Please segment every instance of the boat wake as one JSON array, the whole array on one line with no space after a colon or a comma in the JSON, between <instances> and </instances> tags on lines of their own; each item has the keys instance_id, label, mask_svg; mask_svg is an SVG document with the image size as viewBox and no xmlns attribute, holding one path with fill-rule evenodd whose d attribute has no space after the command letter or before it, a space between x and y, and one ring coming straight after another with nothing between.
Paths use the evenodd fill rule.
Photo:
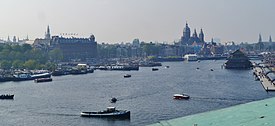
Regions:
<instances>
[{"instance_id":1,"label":"boat wake","mask_svg":"<svg viewBox=\"0 0 275 126\"><path fill-rule=\"evenodd\" d=\"M45 113L41 112L43 113L35 113L41 115L45 115L48 116L46 115L51 116L79 116L79 114L73 114L59 113Z\"/></svg>"},{"instance_id":2,"label":"boat wake","mask_svg":"<svg viewBox=\"0 0 275 126\"><path fill-rule=\"evenodd\" d=\"M244 99L230 98L213 98L199 97L191 97L193 101L194 100L199 100L214 101L231 101L246 102L250 102L259 100L261 99Z\"/></svg>"},{"instance_id":3,"label":"boat wake","mask_svg":"<svg viewBox=\"0 0 275 126\"><path fill-rule=\"evenodd\" d=\"M129 100L140 98L149 96L154 95L159 93L158 90L157 92L149 93L140 95L132 96L127 96L118 98L117 97L118 101Z\"/></svg>"}]
</instances>

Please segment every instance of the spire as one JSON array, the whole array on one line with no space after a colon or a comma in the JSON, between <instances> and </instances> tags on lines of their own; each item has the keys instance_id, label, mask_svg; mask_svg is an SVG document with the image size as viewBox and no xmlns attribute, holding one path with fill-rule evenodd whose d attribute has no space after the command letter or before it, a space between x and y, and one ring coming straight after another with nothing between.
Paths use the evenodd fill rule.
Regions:
<instances>
[{"instance_id":1,"label":"spire","mask_svg":"<svg viewBox=\"0 0 275 126\"><path fill-rule=\"evenodd\" d=\"M10 37L8 35L7 42L11 42Z\"/></svg>"},{"instance_id":2,"label":"spire","mask_svg":"<svg viewBox=\"0 0 275 126\"><path fill-rule=\"evenodd\" d=\"M201 42L204 42L204 34L202 29L202 27L199 35L199 38Z\"/></svg>"},{"instance_id":3,"label":"spire","mask_svg":"<svg viewBox=\"0 0 275 126\"><path fill-rule=\"evenodd\" d=\"M50 34L50 29L48 24L47 29L47 34Z\"/></svg>"},{"instance_id":4,"label":"spire","mask_svg":"<svg viewBox=\"0 0 275 126\"><path fill-rule=\"evenodd\" d=\"M50 28L48 24L47 29L45 35L45 39L51 39Z\"/></svg>"},{"instance_id":5,"label":"spire","mask_svg":"<svg viewBox=\"0 0 275 126\"><path fill-rule=\"evenodd\" d=\"M194 31L194 32L192 37L197 38L197 33L195 28Z\"/></svg>"},{"instance_id":6,"label":"spire","mask_svg":"<svg viewBox=\"0 0 275 126\"><path fill-rule=\"evenodd\" d=\"M269 38L269 42L272 42L272 39L270 34Z\"/></svg>"},{"instance_id":7,"label":"spire","mask_svg":"<svg viewBox=\"0 0 275 126\"><path fill-rule=\"evenodd\" d=\"M262 38L260 33L259 35L259 41L257 42L262 42Z\"/></svg>"}]
</instances>

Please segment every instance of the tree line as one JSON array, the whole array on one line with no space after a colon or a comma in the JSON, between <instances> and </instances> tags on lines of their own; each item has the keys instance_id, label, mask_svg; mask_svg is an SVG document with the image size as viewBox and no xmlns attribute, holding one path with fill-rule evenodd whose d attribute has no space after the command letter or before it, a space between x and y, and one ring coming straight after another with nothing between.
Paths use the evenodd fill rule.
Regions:
<instances>
[{"instance_id":1,"label":"tree line","mask_svg":"<svg viewBox=\"0 0 275 126\"><path fill-rule=\"evenodd\" d=\"M1 44L0 47L0 68L5 70L10 69L31 69L29 70L38 69L47 69L51 70L55 68L56 65L55 65L57 61L62 60L62 55L60 50L56 49L52 50L48 52L42 51L39 49L34 48L30 45L29 44L17 45Z\"/></svg>"}]
</instances>

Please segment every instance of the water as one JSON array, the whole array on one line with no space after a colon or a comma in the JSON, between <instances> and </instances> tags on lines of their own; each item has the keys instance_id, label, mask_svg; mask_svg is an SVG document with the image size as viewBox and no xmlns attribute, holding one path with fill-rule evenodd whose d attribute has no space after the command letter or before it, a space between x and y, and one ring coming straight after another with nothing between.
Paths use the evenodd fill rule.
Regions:
<instances>
[{"instance_id":1,"label":"water","mask_svg":"<svg viewBox=\"0 0 275 126\"><path fill-rule=\"evenodd\" d=\"M151 68L142 68L138 71L96 71L93 74L56 77L53 77L53 82L45 83L34 83L33 81L0 83L0 94L15 94L15 100L0 100L0 125L7 126L36 126L40 125L47 126L78 126L95 125L100 126L143 125L151 124L160 121L223 108L239 104L263 99L275 96L273 92L267 93L262 87L259 81L254 81L251 70L231 70L221 69L221 65L226 61L221 60L219 61L183 62L171 62L163 63L163 67L159 67L159 71L151 71ZM119 109L126 109L131 111L131 120L118 120L94 118L86 118L80 117L80 112L85 111L96 111L104 109L109 106L115 106ZM191 96L190 100L173 100L173 94L184 92ZM114 104L109 102L111 97L115 97L119 100ZM122 78L125 73L133 75L131 78ZM164 68L167 64L171 68Z\"/></svg>"}]
</instances>

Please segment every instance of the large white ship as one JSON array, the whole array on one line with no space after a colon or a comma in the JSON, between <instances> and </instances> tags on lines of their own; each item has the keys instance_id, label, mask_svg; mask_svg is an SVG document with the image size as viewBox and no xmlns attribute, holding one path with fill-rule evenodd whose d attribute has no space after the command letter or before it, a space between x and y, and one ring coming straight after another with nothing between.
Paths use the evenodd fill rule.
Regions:
<instances>
[{"instance_id":1,"label":"large white ship","mask_svg":"<svg viewBox=\"0 0 275 126\"><path fill-rule=\"evenodd\" d=\"M187 54L184 56L184 60L189 61L197 61L198 60L198 56L195 54Z\"/></svg>"}]
</instances>

